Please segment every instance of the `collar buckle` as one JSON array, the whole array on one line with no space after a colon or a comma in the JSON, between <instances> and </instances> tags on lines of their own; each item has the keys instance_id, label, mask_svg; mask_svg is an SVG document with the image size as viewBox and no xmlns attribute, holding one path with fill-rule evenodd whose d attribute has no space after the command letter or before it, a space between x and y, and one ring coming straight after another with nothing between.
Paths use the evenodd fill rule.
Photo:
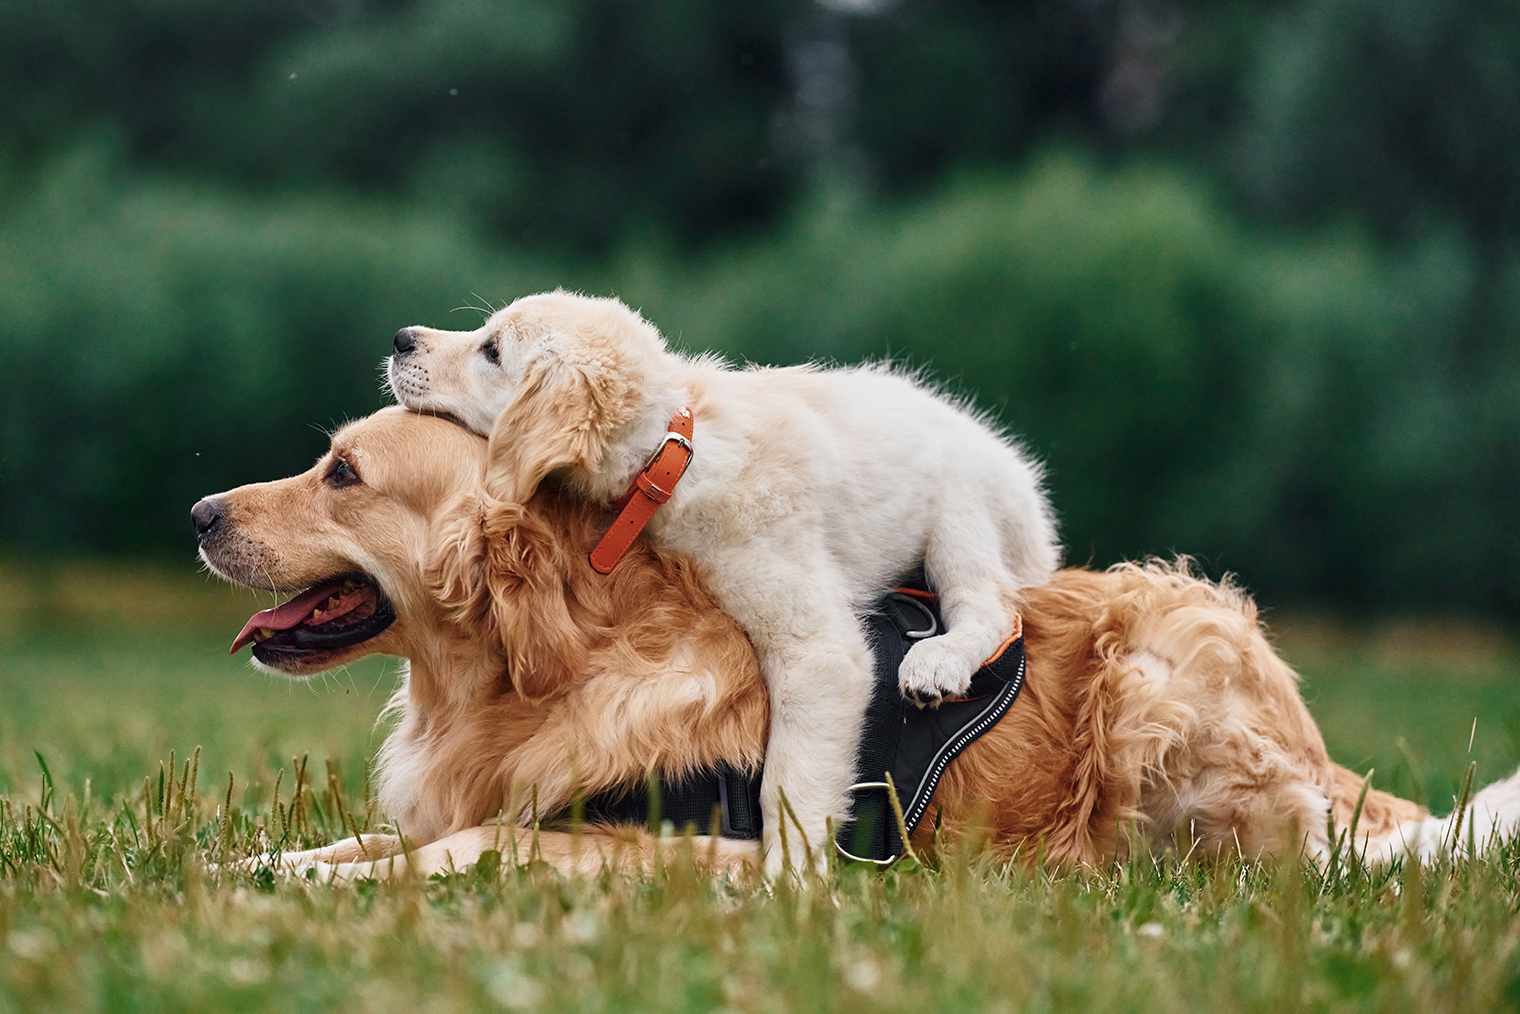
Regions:
<instances>
[{"instance_id":1,"label":"collar buckle","mask_svg":"<svg viewBox=\"0 0 1520 1014\"><path fill-rule=\"evenodd\" d=\"M690 407L682 407L671 419L668 430L625 494L614 506L620 513L589 556L593 570L607 575L624 556L660 505L668 501L694 457L693 442L694 421Z\"/></svg>"}]
</instances>

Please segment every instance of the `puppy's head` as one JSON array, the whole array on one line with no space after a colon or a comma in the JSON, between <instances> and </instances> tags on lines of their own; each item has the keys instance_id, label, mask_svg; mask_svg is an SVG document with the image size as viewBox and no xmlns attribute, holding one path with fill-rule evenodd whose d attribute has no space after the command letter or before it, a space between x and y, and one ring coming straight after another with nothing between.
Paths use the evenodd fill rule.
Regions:
<instances>
[{"instance_id":1,"label":"puppy's head","mask_svg":"<svg viewBox=\"0 0 1520 1014\"><path fill-rule=\"evenodd\" d=\"M501 498L522 503L549 472L564 469L596 470L607 441L664 395L661 386L668 367L664 342L656 329L619 300L575 295L558 290L521 298L499 311L473 332L449 332L420 327L405 328L395 336L395 351L387 363L387 379L399 402L410 408L449 414L474 431L492 438L492 491Z\"/></svg>"},{"instance_id":2,"label":"puppy's head","mask_svg":"<svg viewBox=\"0 0 1520 1014\"><path fill-rule=\"evenodd\" d=\"M307 676L373 652L412 655L412 638L435 636L441 612L426 590L426 573L433 531L443 513L482 479L485 447L482 440L448 421L390 408L342 428L333 436L330 450L306 473L283 480L249 485L203 499L192 509L202 559L212 571L229 581L291 597L283 605L255 614L238 636L233 650L252 642L255 661L262 668L291 675Z\"/></svg>"}]
</instances>

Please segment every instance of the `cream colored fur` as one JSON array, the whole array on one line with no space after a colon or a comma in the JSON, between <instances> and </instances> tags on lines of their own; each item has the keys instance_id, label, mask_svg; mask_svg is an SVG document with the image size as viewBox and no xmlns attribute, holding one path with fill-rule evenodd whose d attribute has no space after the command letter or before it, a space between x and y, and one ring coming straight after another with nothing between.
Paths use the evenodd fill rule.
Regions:
<instances>
[{"instance_id":1,"label":"cream colored fur","mask_svg":"<svg viewBox=\"0 0 1520 1014\"><path fill-rule=\"evenodd\" d=\"M783 793L811 842L823 841L827 821L848 817L859 727L869 698L873 667L859 613L920 560L940 595L948 632L916 644L900 666L904 695L926 701L964 692L974 671L1007 637L1022 589L1045 582L1059 561L1053 519L1040 485L1040 469L988 423L901 373L881 366L827 369L812 366L735 370L712 358L690 358L668 350L656 329L620 302L556 292L521 298L471 333L409 328L417 347L389 361L389 384L404 406L452 414L491 440L488 488L501 501L522 503L552 474L592 504L606 505L621 495L662 439L673 411L686 404L695 412L694 462L648 530L657 545L692 554L720 605L740 623L754 644L773 705L762 798L768 866L780 867L776 836Z\"/></svg>"},{"instance_id":2,"label":"cream colored fur","mask_svg":"<svg viewBox=\"0 0 1520 1014\"><path fill-rule=\"evenodd\" d=\"M636 828L590 828L576 836L551 821L536 837L527 831L535 787L541 816L562 811L577 781L588 791L636 783L651 766L675 772L723 762L753 769L764 757L768 697L743 633L717 606L685 556L657 551L641 539L614 575L598 576L583 561L609 518L585 504L545 493L511 511L482 495L486 442L445 421L391 408L338 431L329 454L303 476L236 489L215 498L228 532L202 551L208 564L229 580L289 593L353 569L372 575L395 607L397 622L375 639L322 661L329 667L375 651L409 657L409 674L391 703L400 720L376 760L382 805L410 840L375 835L284 858L287 865L341 878L464 868L491 847L526 860L531 849L566 872L596 870L607 864L651 869L676 854ZM1000 856L1095 867L1130 849L1130 828L1150 847L1245 854L1327 852L1326 813L1343 829L1351 824L1362 780L1330 761L1290 669L1272 650L1244 593L1196 579L1182 566L1149 563L1096 572L1069 569L1023 594L1028 680L1012 711L948 768L915 842L930 850L937 819L942 842L975 839ZM1467 842L1452 818L1433 818L1414 804L1371 789L1359 818L1356 846L1375 862ZM1479 842L1513 834L1520 819L1520 775L1480 792L1467 827ZM758 865L755 843L703 839L693 857L717 871ZM462 608L447 605L443 574L464 571L481 590ZM354 466L361 483L336 489L324 479L339 458Z\"/></svg>"}]
</instances>

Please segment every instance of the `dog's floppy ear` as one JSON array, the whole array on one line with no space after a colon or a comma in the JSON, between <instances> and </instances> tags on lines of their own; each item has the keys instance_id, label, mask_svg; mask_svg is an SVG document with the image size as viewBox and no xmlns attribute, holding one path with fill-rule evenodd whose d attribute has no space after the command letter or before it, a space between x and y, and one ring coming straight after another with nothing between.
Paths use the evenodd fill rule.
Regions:
<instances>
[{"instance_id":1,"label":"dog's floppy ear","mask_svg":"<svg viewBox=\"0 0 1520 1014\"><path fill-rule=\"evenodd\" d=\"M574 620L565 569L570 563L559 537L532 508L508 502L471 497L462 504L457 516L441 525L429 576L430 590L450 616L473 635L493 640L505 654L511 684L525 699L538 700L551 695L586 670L592 635Z\"/></svg>"},{"instance_id":2,"label":"dog's floppy ear","mask_svg":"<svg viewBox=\"0 0 1520 1014\"><path fill-rule=\"evenodd\" d=\"M603 449L615 431L634 416L641 393L638 386L625 372L623 364L611 349L601 356L549 349L531 363L515 398L499 416L489 437L486 487L493 497L517 503L528 501L546 476L560 469L594 470L600 461Z\"/></svg>"}]
</instances>

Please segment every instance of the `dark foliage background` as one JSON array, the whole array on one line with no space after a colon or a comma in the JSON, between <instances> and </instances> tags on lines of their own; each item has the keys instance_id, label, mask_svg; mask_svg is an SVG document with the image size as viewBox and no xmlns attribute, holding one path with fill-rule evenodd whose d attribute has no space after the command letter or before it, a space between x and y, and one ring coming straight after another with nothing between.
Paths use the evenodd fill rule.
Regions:
<instances>
[{"instance_id":1,"label":"dark foliage background","mask_svg":"<svg viewBox=\"0 0 1520 1014\"><path fill-rule=\"evenodd\" d=\"M190 553L186 508L202 493L303 468L323 447L321 428L380 405L377 365L401 324L474 327L482 308L555 284L623 296L682 344L763 362L893 356L921 366L1003 418L1046 461L1073 563L1188 550L1280 603L1516 615L1520 578L1520 7L1500 0L1028 0L670 0L270 0L242 4L157 0L0 0L0 538L7 553Z\"/></svg>"}]
</instances>

